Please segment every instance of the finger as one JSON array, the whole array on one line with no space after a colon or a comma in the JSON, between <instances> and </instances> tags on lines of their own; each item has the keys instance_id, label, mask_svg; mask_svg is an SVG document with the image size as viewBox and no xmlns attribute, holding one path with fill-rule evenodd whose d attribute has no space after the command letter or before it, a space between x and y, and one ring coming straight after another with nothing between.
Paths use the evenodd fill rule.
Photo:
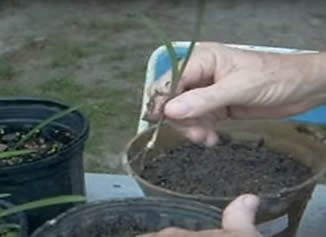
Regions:
<instances>
[{"instance_id":1,"label":"finger","mask_svg":"<svg viewBox=\"0 0 326 237\"><path fill-rule=\"evenodd\" d=\"M191 142L199 144L205 142L207 138L207 134L208 134L207 130L199 124L193 125L188 125L177 123L170 122L171 126L180 134L190 140Z\"/></svg>"},{"instance_id":2,"label":"finger","mask_svg":"<svg viewBox=\"0 0 326 237\"><path fill-rule=\"evenodd\" d=\"M225 231L223 230L217 229L215 230L208 230L200 231L198 232L198 236L196 237L234 237L231 235L232 236L227 236L225 235Z\"/></svg>"},{"instance_id":3,"label":"finger","mask_svg":"<svg viewBox=\"0 0 326 237\"><path fill-rule=\"evenodd\" d=\"M211 50L204 47L196 46L186 66L182 76L178 84L177 90L177 94L190 89L203 87L211 85L214 81L214 77L215 69L216 62L215 57Z\"/></svg>"},{"instance_id":4,"label":"finger","mask_svg":"<svg viewBox=\"0 0 326 237\"><path fill-rule=\"evenodd\" d=\"M208 129L199 125L195 126L185 126L174 124L171 126L174 127L176 131L184 136L194 143L198 144L202 144L206 146L206 147L210 147L215 146L219 139L218 136L215 131L211 130Z\"/></svg>"},{"instance_id":5,"label":"finger","mask_svg":"<svg viewBox=\"0 0 326 237\"><path fill-rule=\"evenodd\" d=\"M204 46L196 47L186 67L181 79L177 84L177 95L187 90L207 86L213 83L215 67L215 57L211 50L204 44ZM151 116L146 116L149 117L157 118L159 113L163 110L165 103L161 103L160 101L166 101L170 92L171 92L172 80L171 76L172 76L171 70L168 70L161 78L150 85L146 92L148 96L154 104L154 109L149 112Z\"/></svg>"},{"instance_id":6,"label":"finger","mask_svg":"<svg viewBox=\"0 0 326 237\"><path fill-rule=\"evenodd\" d=\"M246 194L248 195L243 195L234 200L231 204L228 205L223 214L222 224L223 228L227 230L249 232L256 232L255 223L255 218L256 214L259 204L259 198L254 195Z\"/></svg>"},{"instance_id":7,"label":"finger","mask_svg":"<svg viewBox=\"0 0 326 237\"><path fill-rule=\"evenodd\" d=\"M184 91L189 89L207 86L213 83L214 74L215 70L215 57L211 49L206 46L196 46L186 66L182 76L180 80L177 84L176 93L178 94ZM169 92L170 87L166 87L171 85L172 77L172 73L170 69L167 72L151 85L147 91L147 94L150 98L154 93L156 91L165 92ZM179 70L184 61L182 60L179 64Z\"/></svg>"},{"instance_id":8,"label":"finger","mask_svg":"<svg viewBox=\"0 0 326 237\"><path fill-rule=\"evenodd\" d=\"M179 133L186 137L190 140L195 143L199 143L203 144L208 147L214 146L217 142L218 141L218 137L216 133L216 117L212 114L207 114L206 116L196 119L183 120L179 121L178 120L174 121L169 121L170 125L176 129Z\"/></svg>"},{"instance_id":9,"label":"finger","mask_svg":"<svg viewBox=\"0 0 326 237\"><path fill-rule=\"evenodd\" d=\"M259 119L271 118L270 119L276 118L280 118L288 116L297 114L303 112L306 108L300 105L296 106L274 106L276 107L268 106L259 106L261 107L255 106L250 107L248 106L232 106L231 115L232 119L253 119L251 118Z\"/></svg>"},{"instance_id":10,"label":"finger","mask_svg":"<svg viewBox=\"0 0 326 237\"><path fill-rule=\"evenodd\" d=\"M185 92L171 100L166 104L164 111L166 115L172 119L179 120L194 118L198 118L206 114L233 103L233 100L236 94L236 88L229 88L231 89L224 88L217 84L208 87L195 89Z\"/></svg>"},{"instance_id":11,"label":"finger","mask_svg":"<svg viewBox=\"0 0 326 237\"><path fill-rule=\"evenodd\" d=\"M219 138L215 131L209 130L208 131L206 136L206 140L204 142L205 146L209 147L213 147L219 140Z\"/></svg>"},{"instance_id":12,"label":"finger","mask_svg":"<svg viewBox=\"0 0 326 237\"><path fill-rule=\"evenodd\" d=\"M135 237L156 237L157 233L149 233L145 234L142 234L134 236Z\"/></svg>"},{"instance_id":13,"label":"finger","mask_svg":"<svg viewBox=\"0 0 326 237\"><path fill-rule=\"evenodd\" d=\"M149 236L152 237L190 237L195 236L194 233L183 229L171 227L169 228L163 229L163 230L159 232L154 236Z\"/></svg>"},{"instance_id":14,"label":"finger","mask_svg":"<svg viewBox=\"0 0 326 237\"><path fill-rule=\"evenodd\" d=\"M195 237L262 237L252 232L234 231L230 231L223 229L221 230L213 230L203 231L199 232L197 236Z\"/></svg>"}]
</instances>

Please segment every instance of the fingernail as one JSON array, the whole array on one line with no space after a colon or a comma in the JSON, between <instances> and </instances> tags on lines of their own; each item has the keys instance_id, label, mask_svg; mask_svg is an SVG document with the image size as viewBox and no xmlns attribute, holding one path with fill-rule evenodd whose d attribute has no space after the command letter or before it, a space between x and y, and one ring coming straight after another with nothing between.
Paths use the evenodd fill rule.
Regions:
<instances>
[{"instance_id":1,"label":"fingernail","mask_svg":"<svg viewBox=\"0 0 326 237\"><path fill-rule=\"evenodd\" d=\"M258 197L251 195L246 195L243 200L244 205L248 208L252 210L256 210L257 209L259 204L259 200Z\"/></svg>"},{"instance_id":2,"label":"fingernail","mask_svg":"<svg viewBox=\"0 0 326 237\"><path fill-rule=\"evenodd\" d=\"M186 116L190 111L190 109L188 105L179 101L172 101L167 104L167 113L172 117L182 118Z\"/></svg>"}]
</instances>

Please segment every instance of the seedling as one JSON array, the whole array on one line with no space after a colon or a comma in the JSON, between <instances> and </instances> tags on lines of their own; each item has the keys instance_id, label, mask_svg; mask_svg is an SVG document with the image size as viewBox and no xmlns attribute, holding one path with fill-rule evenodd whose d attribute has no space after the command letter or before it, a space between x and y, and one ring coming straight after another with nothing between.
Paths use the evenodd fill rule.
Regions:
<instances>
[{"instance_id":1,"label":"seedling","mask_svg":"<svg viewBox=\"0 0 326 237\"><path fill-rule=\"evenodd\" d=\"M181 66L179 70L179 63L177 54L171 42L168 38L167 33L152 19L148 17L143 16L143 21L152 31L160 40L165 46L169 55L171 61L172 73L172 77L169 94L168 93L168 98L165 103L174 97L176 93L176 88L178 83L181 78L188 63L192 53L195 47L200 34L206 2L206 1L202 0L198 0L197 14L195 27L191 43L186 55L185 59L181 62ZM163 113L159 120L151 138L147 144L145 148L145 153L149 150L154 148L160 128L165 119ZM154 95L154 97L158 95Z\"/></svg>"},{"instance_id":2,"label":"seedling","mask_svg":"<svg viewBox=\"0 0 326 237\"><path fill-rule=\"evenodd\" d=\"M34 209L48 206L61 204L78 202L82 202L86 200L84 196L76 195L65 195L63 196L53 197L30 202L15 206L11 208L3 210L0 210L0 218L11 215L16 213Z\"/></svg>"},{"instance_id":3,"label":"seedling","mask_svg":"<svg viewBox=\"0 0 326 237\"><path fill-rule=\"evenodd\" d=\"M38 124L25 134L20 139L12 148L8 148L4 151L0 152L0 159L7 159L20 156L25 155L32 153L37 152L37 150L31 149L26 149L22 148L27 141L35 134L39 132L54 121L59 119L76 110L80 106L75 106L56 113ZM15 206L11 208L5 209L0 209L0 219L13 214L29 210L48 206L62 204L67 203L80 202L85 200L85 197L76 195L69 195L65 196L61 196L34 201ZM17 224L9 223L0 224L0 236L2 232L6 233L6 236L16 236L17 231L14 231L21 227ZM5 194L0 194L0 198L5 198L10 196L10 194L3 193Z\"/></svg>"}]
</instances>

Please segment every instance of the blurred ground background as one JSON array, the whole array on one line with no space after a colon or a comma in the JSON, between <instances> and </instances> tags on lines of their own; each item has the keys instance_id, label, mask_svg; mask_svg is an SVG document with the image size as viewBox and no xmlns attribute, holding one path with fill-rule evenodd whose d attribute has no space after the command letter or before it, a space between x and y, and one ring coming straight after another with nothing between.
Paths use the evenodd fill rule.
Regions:
<instances>
[{"instance_id":1,"label":"blurred ground background","mask_svg":"<svg viewBox=\"0 0 326 237\"><path fill-rule=\"evenodd\" d=\"M37 96L56 99L69 104L84 104L83 110L91 120L91 133L87 145L85 157L86 171L120 173L121 169L119 161L119 154L128 140L135 134L138 120L147 60L152 52L160 45L157 40L141 23L138 18L134 18L134 14L144 12L154 15L169 32L173 40L189 40L194 19L195 7L194 1L178 0L139 0L135 1L75 0L1 0L0 5L0 96ZM209 7L206 16L202 39L230 43L275 46L322 50L326 46L326 1L280 0L274 1L208 0Z\"/></svg>"}]
</instances>

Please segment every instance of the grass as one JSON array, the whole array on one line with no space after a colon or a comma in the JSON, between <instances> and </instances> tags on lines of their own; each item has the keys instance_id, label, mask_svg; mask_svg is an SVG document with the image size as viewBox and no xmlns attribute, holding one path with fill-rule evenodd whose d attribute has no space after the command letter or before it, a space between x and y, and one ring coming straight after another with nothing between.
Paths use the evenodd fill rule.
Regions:
<instances>
[{"instance_id":1,"label":"grass","mask_svg":"<svg viewBox=\"0 0 326 237\"><path fill-rule=\"evenodd\" d=\"M129 52L130 52L128 48L126 47L120 47L110 52L108 52L108 55L102 61L110 63L108 62L116 61L120 62L126 60L128 57Z\"/></svg>"},{"instance_id":2,"label":"grass","mask_svg":"<svg viewBox=\"0 0 326 237\"><path fill-rule=\"evenodd\" d=\"M25 47L15 51L7 61L11 66L15 65L14 72L19 70L20 74L14 73L14 82L8 81L5 88L1 88L1 96L34 96L42 98L52 99L69 104L83 104L81 111L89 118L91 127L90 136L86 145L86 151L85 158L90 166L85 167L88 172L96 171L110 172L110 155L119 153L130 138L135 134L140 110L141 94L131 88L135 87L141 90L143 85L146 60L137 59L135 64L130 65L130 58L128 54L134 50L144 51L134 45L123 47L124 41L112 46L111 42L117 34L127 31L140 29L139 24L127 19L117 22L108 22L97 20L83 23L76 28L81 37L74 40L68 36L57 34L45 35L45 40L35 41L35 37L25 37ZM96 73L86 71L85 68L79 67L84 62L92 66L91 70L101 70L97 79ZM86 72L80 82L77 77L82 72ZM102 33L108 36L104 42L100 37ZM104 81L100 84L96 84L100 80ZM88 82L87 75L91 75Z\"/></svg>"},{"instance_id":3,"label":"grass","mask_svg":"<svg viewBox=\"0 0 326 237\"><path fill-rule=\"evenodd\" d=\"M4 58L3 58L1 59L0 60L0 80L4 80L9 81L13 80L15 76L15 69L13 65L8 59Z\"/></svg>"},{"instance_id":4,"label":"grass","mask_svg":"<svg viewBox=\"0 0 326 237\"><path fill-rule=\"evenodd\" d=\"M84 47L83 47L79 45L66 45L61 48L59 47L55 53L51 64L52 68L64 67L77 65L80 61L82 59L89 55L88 54Z\"/></svg>"},{"instance_id":5,"label":"grass","mask_svg":"<svg viewBox=\"0 0 326 237\"><path fill-rule=\"evenodd\" d=\"M2 87L1 90L1 96L11 96L20 95L24 94L24 90L20 88L18 88L18 87L14 85L16 84L9 86L7 85L6 87Z\"/></svg>"},{"instance_id":6,"label":"grass","mask_svg":"<svg viewBox=\"0 0 326 237\"><path fill-rule=\"evenodd\" d=\"M121 133L124 133L125 139L131 135L130 128L135 128L138 117L139 108L135 105L134 101L130 102L129 99L132 92L126 89L114 88L110 87L84 86L75 81L74 77L64 76L58 76L42 83L37 87L42 94L46 94L49 99L49 97L64 102L83 104L82 110L89 119L91 123L91 136L87 145L87 150L94 154L98 154L103 143L116 144L109 149L116 152L122 148L120 143ZM115 136L119 136L118 140Z\"/></svg>"},{"instance_id":7,"label":"grass","mask_svg":"<svg viewBox=\"0 0 326 237\"><path fill-rule=\"evenodd\" d=\"M83 89L83 86L75 82L71 77L67 76L58 76L53 78L52 78L47 81L42 83L39 85L39 89L44 93L54 92L56 93L60 92L64 93L68 93L72 94L79 91Z\"/></svg>"},{"instance_id":8,"label":"grass","mask_svg":"<svg viewBox=\"0 0 326 237\"><path fill-rule=\"evenodd\" d=\"M133 19L125 19L117 21L115 20L111 21L99 19L96 19L82 18L79 17L74 19L71 22L72 24L88 31L92 31L93 32L95 31L100 32L104 30L105 32L113 34L120 33L131 30L136 30L141 28L143 26Z\"/></svg>"},{"instance_id":9,"label":"grass","mask_svg":"<svg viewBox=\"0 0 326 237\"><path fill-rule=\"evenodd\" d=\"M326 22L326 14L321 14L315 13L310 15L312 15L312 16L323 22Z\"/></svg>"}]
</instances>

